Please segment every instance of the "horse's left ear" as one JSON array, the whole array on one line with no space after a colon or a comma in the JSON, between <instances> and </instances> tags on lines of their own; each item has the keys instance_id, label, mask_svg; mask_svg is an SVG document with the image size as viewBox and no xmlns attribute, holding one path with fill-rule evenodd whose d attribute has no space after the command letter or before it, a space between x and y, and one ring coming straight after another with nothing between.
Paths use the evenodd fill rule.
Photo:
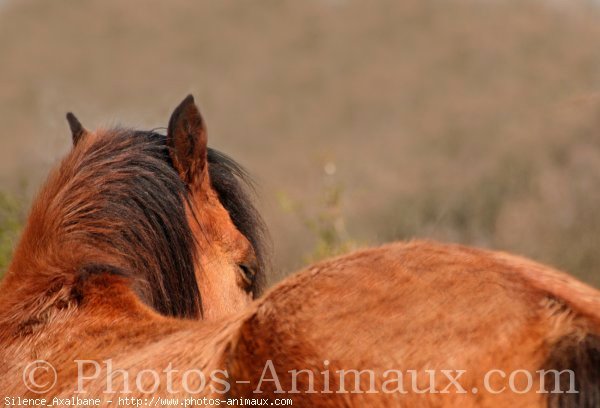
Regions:
<instances>
[{"instance_id":1,"label":"horse's left ear","mask_svg":"<svg viewBox=\"0 0 600 408\"><path fill-rule=\"evenodd\" d=\"M170 149L170 154L175 168L179 173L184 182L191 186L199 186L205 178L208 173L207 164L207 133L204 121L195 103L192 95L188 95L172 113L169 123L167 135L167 144Z\"/></svg>"},{"instance_id":2,"label":"horse's left ear","mask_svg":"<svg viewBox=\"0 0 600 408\"><path fill-rule=\"evenodd\" d=\"M82 125L73 113L69 112L66 115L66 116L72 135L73 144L75 147L78 143L88 132Z\"/></svg>"}]
</instances>

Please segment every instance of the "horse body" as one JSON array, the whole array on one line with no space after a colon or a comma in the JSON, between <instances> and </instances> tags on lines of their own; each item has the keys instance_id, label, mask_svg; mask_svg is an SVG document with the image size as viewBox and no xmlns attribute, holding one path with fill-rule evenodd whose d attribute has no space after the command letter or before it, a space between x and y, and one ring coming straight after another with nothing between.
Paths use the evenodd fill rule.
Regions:
<instances>
[{"instance_id":1,"label":"horse body","mask_svg":"<svg viewBox=\"0 0 600 408\"><path fill-rule=\"evenodd\" d=\"M597 404L596 396L600 385L600 324L600 297L597 291L542 265L503 254L450 245L421 242L395 244L359 252L313 266L271 291L260 301L252 318L242 325L232 369L236 376L252 378L251 384L257 384L267 357L276 362L282 389L289 390L293 388L289 371L303 369L330 372L330 394L304 392L292 395L301 406L315 406L315 400L324 406L389 406L395 403L404 406L513 406L522 407L545 406L549 398L591 398ZM534 373L543 369L574 370L580 394L560 394L536 393L540 388L540 377ZM532 373L531 391L522 394L507 391L495 394L497 390L508 386L509 374L523 369ZM450 393L418 393L434 383L439 392L450 383L442 370L466 370L459 380L466 393L458 393L456 387L449 387ZM385 371L396 369L404 374L401 388L408 393L382 393L383 383L398 374ZM367 373L363 375L361 388L357 389L352 376L344 380L334 374L339 370L365 370L375 373L372 381ZM527 388L525 375L516 375L514 387L520 391ZM235 391L249 397L253 394L249 388L238 387ZM563 293L574 287L578 290L568 297L556 292L557 286ZM412 384L411 370L418 372L417 387ZM276 396L277 387L268 382L269 391ZM491 373L489 388L484 383L486 373ZM269 341L256 341L267 333ZM306 378L299 388L307 390ZM583 296L589 301L581 309ZM427 370L435 370L433 381ZM376 392L367 393L372 383ZM386 389L395 389L391 381ZM560 287L547 282L561 282Z\"/></svg>"}]
</instances>

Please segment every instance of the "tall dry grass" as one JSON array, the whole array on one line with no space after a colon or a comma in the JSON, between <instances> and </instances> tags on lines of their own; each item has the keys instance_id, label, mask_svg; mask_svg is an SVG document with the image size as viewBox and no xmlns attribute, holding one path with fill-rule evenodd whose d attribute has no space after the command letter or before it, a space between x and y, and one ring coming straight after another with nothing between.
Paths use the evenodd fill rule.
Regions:
<instances>
[{"instance_id":1,"label":"tall dry grass","mask_svg":"<svg viewBox=\"0 0 600 408\"><path fill-rule=\"evenodd\" d=\"M364 244L417 237L447 240L514 251L558 266L600 286L600 213L597 209L600 172L600 19L599 10L589 2L537 1L384 0L373 2L342 0L274 1L130 1L14 0L0 7L0 120L3 132L0 160L0 185L9 192L23 176L37 186L49 167L68 149L69 140L63 112L74 109L89 128L115 121L146 127L164 126L170 110L187 92L194 91L208 121L211 144L228 152L248 167L259 181L262 207L272 231L276 257L274 280L305 263L307 258L338 251L346 242ZM336 185L344 187L335 205L335 217L328 218L327 190ZM301 215L280 206L281 193L304 209ZM337 172L325 174L323 169L334 164Z\"/></svg>"}]
</instances>

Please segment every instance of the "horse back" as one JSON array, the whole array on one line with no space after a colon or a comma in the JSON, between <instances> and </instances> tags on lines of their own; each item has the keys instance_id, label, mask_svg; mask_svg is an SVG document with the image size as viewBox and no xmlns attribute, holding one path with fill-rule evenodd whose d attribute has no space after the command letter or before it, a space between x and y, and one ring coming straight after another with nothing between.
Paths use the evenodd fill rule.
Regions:
<instances>
[{"instance_id":1,"label":"horse back","mask_svg":"<svg viewBox=\"0 0 600 408\"><path fill-rule=\"evenodd\" d=\"M270 291L240 330L235 352L229 363L234 376L248 377L255 386L263 378L270 360L278 381L263 383L263 391L277 396L280 391L300 391L289 395L301 406L422 406L426 403L435 406L483 407L488 406L598 406L600 387L598 365L600 327L595 306L600 299L597 291L559 272L520 258L460 246L410 241L369 249L314 265L292 277ZM511 374L523 370L531 373L550 369L574 371L579 393L552 395L537 392L545 379L532 374L531 392L493 392L506 385L506 377L494 376L485 383L487 372ZM460 390L453 386L448 394L440 392L421 392L434 382L436 390L445 390L451 385L444 370L465 370L460 379ZM232 393L251 396L255 390L235 385ZM527 380L516 378L516 389L525 389ZM304 369L313 373L294 376L289 371ZM332 393L322 393L325 382ZM316 388L317 393L307 392L310 387ZM383 392L384 385L393 392ZM341 376L339 372L353 374Z\"/></svg>"}]
</instances>

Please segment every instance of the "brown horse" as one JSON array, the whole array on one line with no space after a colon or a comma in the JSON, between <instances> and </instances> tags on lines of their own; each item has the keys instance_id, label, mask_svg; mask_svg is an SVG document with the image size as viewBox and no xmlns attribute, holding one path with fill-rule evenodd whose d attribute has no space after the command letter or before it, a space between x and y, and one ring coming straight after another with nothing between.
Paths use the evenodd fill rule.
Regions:
<instances>
[{"instance_id":1,"label":"brown horse","mask_svg":"<svg viewBox=\"0 0 600 408\"><path fill-rule=\"evenodd\" d=\"M63 256L79 259L77 252L59 252L66 239L57 248L59 259L51 258L52 252L38 252L38 265L57 265L53 269L17 268L35 245L35 237L45 236L31 226L25 231L9 276L0 289L0 369L3 373L2 397L44 399L55 405L67 405L65 398L98 398L103 405L141 404L159 406L173 403L172 398L195 398L178 404L202 405L217 405L228 399L241 405L254 405L251 399L268 398L268 403L283 405L292 399L295 406L409 407L430 406L475 407L597 407L600 403L600 293L567 275L531 261L502 253L424 242L399 243L357 252L312 266L279 284L246 310L217 322L178 319L178 313L163 313L138 286L140 261L149 253L135 250L138 240L117 240L112 229L95 229L96 246L80 248L86 259L101 259L85 268L60 268ZM122 235L136 234L131 222L120 225ZM57 182L53 177L37 202L47 202L49 186ZM90 226L85 223L67 224L73 232ZM37 203L29 222L36 222ZM140 219L153 218L153 213L142 213ZM86 242L83 235L73 242ZM94 205L85 211L97 213ZM187 290L179 285L175 293ZM45 239L36 244L45 248ZM93 173L102 174L100 165ZM8 399L5 404L22 402Z\"/></svg>"},{"instance_id":2,"label":"brown horse","mask_svg":"<svg viewBox=\"0 0 600 408\"><path fill-rule=\"evenodd\" d=\"M19 302L23 307L38 309L35 314L44 314L45 304L24 304L29 293L72 285L99 271L109 271L131 278L133 288L143 301L162 314L180 317L217 318L241 309L259 294L264 284L265 254L263 239L263 224L247 193L247 176L244 170L224 154L208 148L205 123L190 95L173 112L166 137L157 133L126 129L86 131L72 113L67 116L73 135L74 148L53 173L33 206L24 234L5 279L5 285L23 296Z\"/></svg>"}]
</instances>

